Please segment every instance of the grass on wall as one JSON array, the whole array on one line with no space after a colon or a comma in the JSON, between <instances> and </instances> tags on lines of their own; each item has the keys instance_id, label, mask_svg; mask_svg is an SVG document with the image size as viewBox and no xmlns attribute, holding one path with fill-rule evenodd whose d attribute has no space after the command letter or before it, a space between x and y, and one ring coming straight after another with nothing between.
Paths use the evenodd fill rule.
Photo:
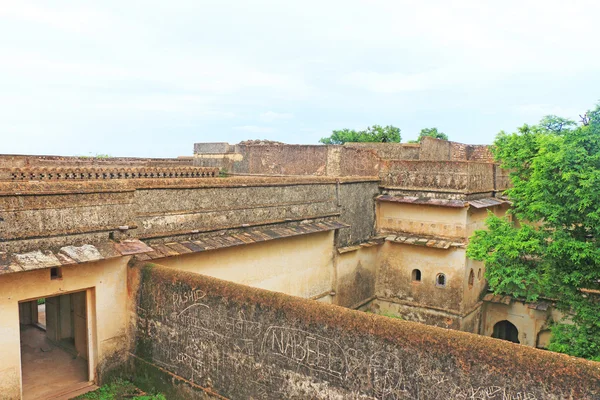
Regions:
<instances>
[{"instance_id":1,"label":"grass on wall","mask_svg":"<svg viewBox=\"0 0 600 400\"><path fill-rule=\"evenodd\" d=\"M100 388L96 390L77 397L74 399L85 400L123 400L127 399L148 400L166 400L165 396L161 394L156 394L150 395L143 392L132 383L125 380L119 379L112 383L101 386Z\"/></svg>"}]
</instances>

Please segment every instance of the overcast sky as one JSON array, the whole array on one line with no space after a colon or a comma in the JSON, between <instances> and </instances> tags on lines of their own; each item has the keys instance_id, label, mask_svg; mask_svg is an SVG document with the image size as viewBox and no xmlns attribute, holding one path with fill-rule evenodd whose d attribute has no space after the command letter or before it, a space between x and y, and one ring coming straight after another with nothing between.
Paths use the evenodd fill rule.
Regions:
<instances>
[{"instance_id":1,"label":"overcast sky","mask_svg":"<svg viewBox=\"0 0 600 400\"><path fill-rule=\"evenodd\" d=\"M349 128L361 129L373 124L401 127L403 140L414 139L422 127L437 127L457 142L490 143L500 130L512 130L524 123L535 123L546 113L574 118L600 100L599 1L456 1L310 0L242 1L162 0L42 1L0 0L0 153L169 157L193 154L193 142L224 141L235 143L247 139L267 139L295 143L316 143L334 129Z\"/></svg>"}]
</instances>

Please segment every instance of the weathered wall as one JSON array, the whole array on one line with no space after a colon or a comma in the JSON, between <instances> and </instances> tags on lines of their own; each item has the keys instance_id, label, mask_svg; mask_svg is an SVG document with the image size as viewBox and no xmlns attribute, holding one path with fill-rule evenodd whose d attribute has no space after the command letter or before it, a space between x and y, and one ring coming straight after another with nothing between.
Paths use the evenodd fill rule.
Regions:
<instances>
[{"instance_id":1,"label":"weathered wall","mask_svg":"<svg viewBox=\"0 0 600 400\"><path fill-rule=\"evenodd\" d=\"M446 198L454 194L461 194L465 195L494 192L494 180L495 168L494 164L462 161L427 161L389 160L384 163L380 171L380 176L384 187L409 190L415 192L437 192L444 193Z\"/></svg>"},{"instance_id":2,"label":"weathered wall","mask_svg":"<svg viewBox=\"0 0 600 400\"><path fill-rule=\"evenodd\" d=\"M327 157L327 147L318 145L260 145L246 146L238 145L235 149L245 156L236 166L234 171L245 171L255 174L303 175L325 175L326 171Z\"/></svg>"},{"instance_id":3,"label":"weathered wall","mask_svg":"<svg viewBox=\"0 0 600 400\"><path fill-rule=\"evenodd\" d=\"M369 239L375 235L375 221L376 217L375 204L375 198L379 193L377 182L361 182L341 184L337 186L338 200L341 214L338 220L351 226L350 228L341 230L336 241L336 246L345 246L351 244L360 243Z\"/></svg>"},{"instance_id":4,"label":"weathered wall","mask_svg":"<svg viewBox=\"0 0 600 400\"><path fill-rule=\"evenodd\" d=\"M335 296L334 303L344 307L354 308L358 307L368 300L372 299L375 294L375 290L377 267L379 261L381 245L375 245L368 247L362 247L338 254L335 260L336 266Z\"/></svg>"},{"instance_id":5,"label":"weathered wall","mask_svg":"<svg viewBox=\"0 0 600 400\"><path fill-rule=\"evenodd\" d=\"M334 233L330 231L258 243L237 247L164 258L155 261L163 265L185 271L193 272L255 287L307 298L323 297L332 291L334 275L333 256L333 239Z\"/></svg>"},{"instance_id":6,"label":"weathered wall","mask_svg":"<svg viewBox=\"0 0 600 400\"><path fill-rule=\"evenodd\" d=\"M416 234L436 236L437 237L453 237L460 238L465 237L466 223L466 208L459 208L397 203L389 202L377 202L377 229L381 232L408 232Z\"/></svg>"},{"instance_id":7,"label":"weathered wall","mask_svg":"<svg viewBox=\"0 0 600 400\"><path fill-rule=\"evenodd\" d=\"M472 145L449 141L446 141L429 137L424 137L420 144L420 150L419 159L424 160L466 161L495 162L488 145Z\"/></svg>"},{"instance_id":8,"label":"weathered wall","mask_svg":"<svg viewBox=\"0 0 600 400\"><path fill-rule=\"evenodd\" d=\"M0 168L44 167L110 167L119 166L124 168L131 167L141 167L145 166L152 167L170 167L189 166L193 165L193 158L143 158L121 157L96 157L92 156L88 157L52 156L40 155L8 155L0 154Z\"/></svg>"},{"instance_id":9,"label":"weathered wall","mask_svg":"<svg viewBox=\"0 0 600 400\"><path fill-rule=\"evenodd\" d=\"M346 399L373 398L390 400L409 398L432 399L563 399L568 398L591 399L600 394L600 370L598 364L478 336L400 321L248 287L158 266L146 265L131 270L131 290L139 305L135 326L136 345L134 352L135 375L139 384L146 389L156 388L166 393L167 398L205 398L208 393L231 398L280 399Z\"/></svg>"},{"instance_id":10,"label":"weathered wall","mask_svg":"<svg viewBox=\"0 0 600 400\"><path fill-rule=\"evenodd\" d=\"M112 368L121 365L127 357L128 341L128 315L126 311L127 297L127 264L129 256L81 265L62 267L62 279L50 280L50 269L44 269L0 276L0 350L0 399L20 399L20 381L21 377L20 356L19 302L93 288L95 303L92 308L96 312L88 320L95 321L91 328L95 333L96 342L95 346L98 374L100 378Z\"/></svg>"},{"instance_id":11,"label":"weathered wall","mask_svg":"<svg viewBox=\"0 0 600 400\"><path fill-rule=\"evenodd\" d=\"M402 143L347 143L343 146L354 148L374 151L377 156L382 159L411 160L419 159L420 151L420 144Z\"/></svg>"},{"instance_id":12,"label":"weathered wall","mask_svg":"<svg viewBox=\"0 0 600 400\"><path fill-rule=\"evenodd\" d=\"M383 247L377 273L376 296L380 298L405 302L409 305L416 305L433 308L443 311L449 311L460 314L463 310L462 301L464 288L465 258L465 250L458 248L440 249L421 246L386 242ZM441 273L446 275L446 282L445 287L436 286L436 276ZM421 282L415 282L412 278L412 272L415 268L421 271Z\"/></svg>"},{"instance_id":13,"label":"weathered wall","mask_svg":"<svg viewBox=\"0 0 600 400\"><path fill-rule=\"evenodd\" d=\"M310 177L302 178L237 178L178 179L152 179L97 181L0 182L0 251L21 252L72 245L93 244L108 240L110 234L116 234L145 239L170 240L203 232L242 227L248 225L274 224L318 218L338 218L353 227L342 234L337 242L341 245L361 241L373 234L374 220L373 199L377 193L377 181L339 179ZM124 226L125 233L120 232Z\"/></svg>"},{"instance_id":14,"label":"weathered wall","mask_svg":"<svg viewBox=\"0 0 600 400\"><path fill-rule=\"evenodd\" d=\"M484 302L484 317L482 321L482 325L481 334L485 336L492 336L494 325L499 322L505 320L515 325L518 331L518 337L520 344L533 347L543 347L547 344L542 337L541 346L538 346L540 332L548 330L551 320L557 321L561 321L564 315L559 311L550 306L545 310L538 310L527 305L529 304L516 300L512 300L510 304Z\"/></svg>"}]
</instances>

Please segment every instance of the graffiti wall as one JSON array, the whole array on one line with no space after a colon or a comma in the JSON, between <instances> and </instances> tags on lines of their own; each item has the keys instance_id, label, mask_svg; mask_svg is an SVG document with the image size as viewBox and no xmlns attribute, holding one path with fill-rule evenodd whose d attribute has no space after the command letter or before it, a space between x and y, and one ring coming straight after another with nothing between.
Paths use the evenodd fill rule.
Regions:
<instances>
[{"instance_id":1,"label":"graffiti wall","mask_svg":"<svg viewBox=\"0 0 600 400\"><path fill-rule=\"evenodd\" d=\"M131 268L130 287L135 304L135 348L132 353L138 381L148 389L160 380L156 387L176 398L287 399L529 399L596 398L600 393L600 370L598 364L480 336L407 322L248 287L156 265L146 264Z\"/></svg>"}]
</instances>

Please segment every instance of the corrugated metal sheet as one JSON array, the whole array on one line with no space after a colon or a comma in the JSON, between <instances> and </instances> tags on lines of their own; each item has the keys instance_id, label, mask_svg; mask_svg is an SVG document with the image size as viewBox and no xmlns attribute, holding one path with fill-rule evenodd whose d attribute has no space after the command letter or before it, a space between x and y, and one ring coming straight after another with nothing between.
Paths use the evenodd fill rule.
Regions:
<instances>
[{"instance_id":1,"label":"corrugated metal sheet","mask_svg":"<svg viewBox=\"0 0 600 400\"><path fill-rule=\"evenodd\" d=\"M350 226L336 221L328 221L326 222L318 222L306 223L293 226L262 228L264 229L256 229L230 234L221 234L205 237L197 240L163 244L150 244L152 251L136 256L136 258L144 261L190 253L194 253L249 244L319 232L324 232L348 227Z\"/></svg>"}]
</instances>

